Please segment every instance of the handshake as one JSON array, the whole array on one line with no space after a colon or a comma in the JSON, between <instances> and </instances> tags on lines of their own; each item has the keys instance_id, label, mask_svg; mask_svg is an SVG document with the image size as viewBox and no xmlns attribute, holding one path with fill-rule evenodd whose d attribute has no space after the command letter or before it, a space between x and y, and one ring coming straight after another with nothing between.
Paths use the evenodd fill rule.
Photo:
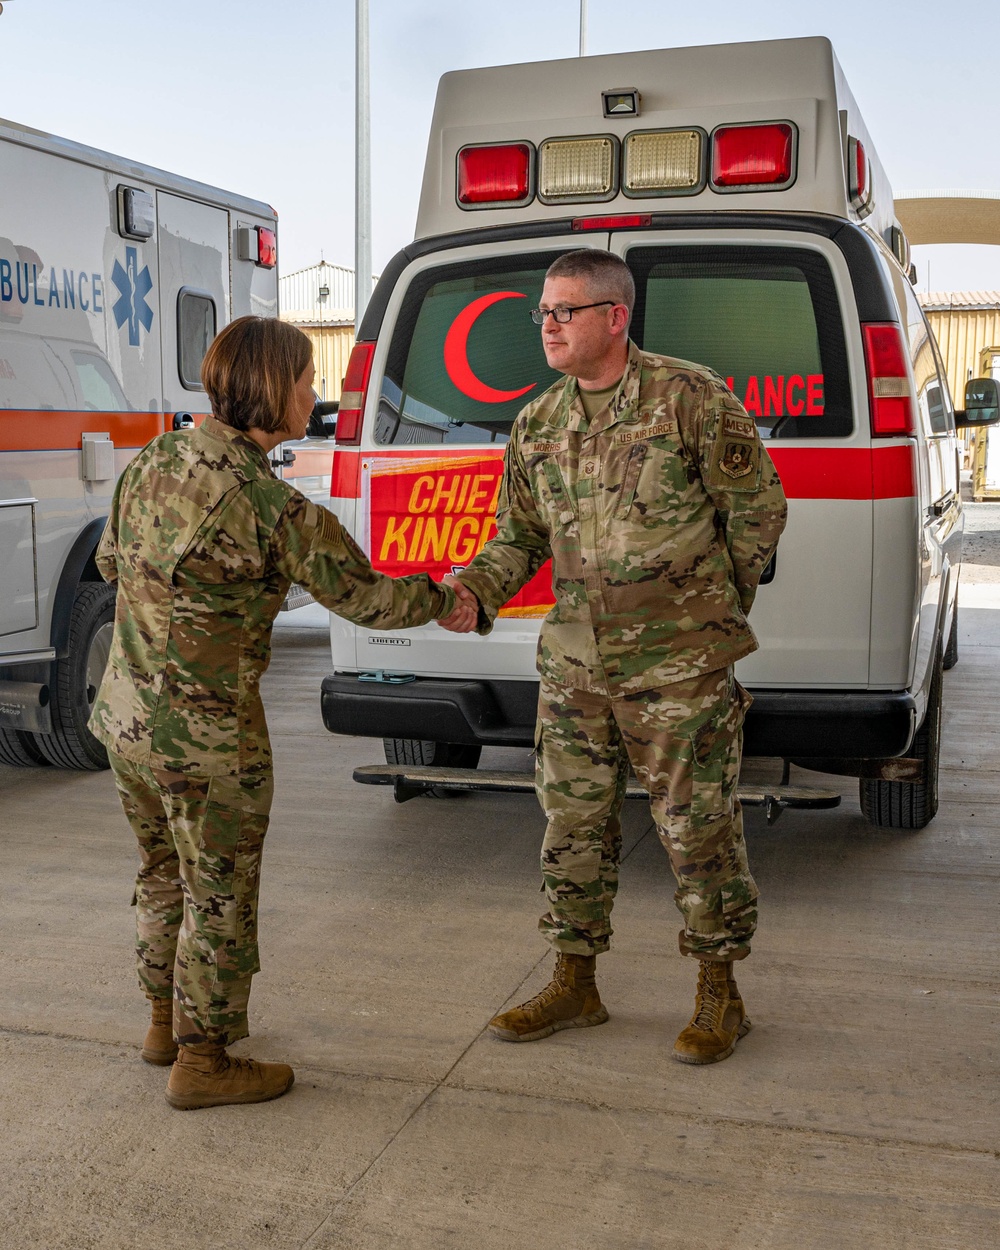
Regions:
<instances>
[{"instance_id":1,"label":"handshake","mask_svg":"<svg viewBox=\"0 0 1000 1250\"><path fill-rule=\"evenodd\" d=\"M479 601L476 595L453 576L449 574L441 578L441 584L452 588L456 596L456 606L448 616L438 620L438 624L451 632L466 633L474 630L478 621Z\"/></svg>"}]
</instances>

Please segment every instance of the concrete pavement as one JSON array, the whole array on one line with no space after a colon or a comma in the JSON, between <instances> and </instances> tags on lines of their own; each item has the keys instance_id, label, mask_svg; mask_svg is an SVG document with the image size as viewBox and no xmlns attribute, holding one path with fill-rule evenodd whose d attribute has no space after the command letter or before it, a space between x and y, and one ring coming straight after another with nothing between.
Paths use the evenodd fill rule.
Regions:
<instances>
[{"instance_id":1,"label":"concrete pavement","mask_svg":"<svg viewBox=\"0 0 1000 1250\"><path fill-rule=\"evenodd\" d=\"M601 961L601 990L613 1017L607 1025L515 1047L483 1033L489 1016L544 985L552 960L535 933L540 814L530 796L468 796L395 805L387 791L354 785L352 767L381 758L378 743L331 737L319 722L318 683L329 664L321 613L307 608L281 624L266 689L279 781L261 888L262 971L250 1002L253 1037L235 1052L293 1062L298 1080L289 1096L264 1106L175 1113L161 1097L167 1074L138 1060L146 1009L133 980L129 901L135 854L108 775L0 769L0 845L4 859L0 944L0 1247L52 1250L231 1250L264 1247L454 1250L582 1245L601 1250L764 1248L771 1250L992 1250L1000 1240L998 1013L1000 532L989 529L1000 509L968 510L976 536L962 591L962 659L947 677L941 814L923 833L873 831L859 815L856 783L844 778L844 806L828 813L787 813L769 830L759 812L747 813L750 859L763 894L760 936L739 980L756 1026L729 1061L701 1070L671 1061L672 1041L691 1013L695 966L677 956L671 879L643 803L629 804L614 953Z\"/></svg>"}]
</instances>

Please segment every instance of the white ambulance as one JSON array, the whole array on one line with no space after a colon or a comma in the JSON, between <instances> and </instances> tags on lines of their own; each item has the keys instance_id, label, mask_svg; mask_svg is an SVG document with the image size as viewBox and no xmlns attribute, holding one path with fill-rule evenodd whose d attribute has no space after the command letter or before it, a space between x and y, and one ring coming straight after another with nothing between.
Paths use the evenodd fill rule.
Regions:
<instances>
[{"instance_id":1,"label":"white ambulance","mask_svg":"<svg viewBox=\"0 0 1000 1250\"><path fill-rule=\"evenodd\" d=\"M956 421L940 355L912 289L908 246L894 216L891 190L828 40L811 38L590 57L451 73L440 81L414 240L386 268L360 330L341 399L333 473L334 506L380 568L394 574L426 570L436 577L465 565L491 534L505 440L516 412L554 380L527 312L538 304L546 266L566 250L587 247L619 253L634 272L638 295L631 335L641 348L707 364L722 376L756 421L789 496L789 523L751 612L761 649L739 664L739 677L756 698L746 727L746 752L860 778L863 812L876 824L919 829L936 812L943 670L957 660L956 602L963 531ZM388 761L475 766L482 745L532 744L537 688L534 665L538 623L554 601L547 567L505 607L490 637L455 636L434 625L394 635L332 620L333 674L323 682L322 709L330 731L383 737ZM996 393L981 385L969 423L995 415Z\"/></svg>"},{"instance_id":2,"label":"white ambulance","mask_svg":"<svg viewBox=\"0 0 1000 1250\"><path fill-rule=\"evenodd\" d=\"M277 315L276 218L270 206L0 120L0 539L0 762L10 765L50 764L87 770L107 766L106 752L85 726L110 646L115 592L103 583L93 561L117 477L143 444L161 432L198 422L210 408L198 377L202 358L215 333L236 315Z\"/></svg>"}]
</instances>

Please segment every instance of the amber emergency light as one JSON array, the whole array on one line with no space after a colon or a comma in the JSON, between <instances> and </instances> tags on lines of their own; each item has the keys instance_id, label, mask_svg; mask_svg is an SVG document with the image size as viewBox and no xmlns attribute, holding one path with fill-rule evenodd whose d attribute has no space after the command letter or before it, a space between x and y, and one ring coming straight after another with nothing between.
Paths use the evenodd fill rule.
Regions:
<instances>
[{"instance_id":1,"label":"amber emergency light","mask_svg":"<svg viewBox=\"0 0 1000 1250\"><path fill-rule=\"evenodd\" d=\"M559 138L547 140L539 146L538 196L542 202L551 203L585 200L596 202L612 198L617 193L617 139L607 135L572 138Z\"/></svg>"},{"instance_id":2,"label":"amber emergency light","mask_svg":"<svg viewBox=\"0 0 1000 1250\"><path fill-rule=\"evenodd\" d=\"M655 195L693 193L701 189L703 182L703 132L696 129L636 132L626 136L623 145L623 172L622 187L625 194L632 197Z\"/></svg>"}]
</instances>

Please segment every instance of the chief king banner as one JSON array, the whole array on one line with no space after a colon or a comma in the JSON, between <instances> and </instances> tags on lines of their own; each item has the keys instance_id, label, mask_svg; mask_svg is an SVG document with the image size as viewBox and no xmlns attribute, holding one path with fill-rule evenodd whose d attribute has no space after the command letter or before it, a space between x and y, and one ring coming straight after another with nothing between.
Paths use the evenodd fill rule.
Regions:
<instances>
[{"instance_id":1,"label":"chief king banner","mask_svg":"<svg viewBox=\"0 0 1000 1250\"><path fill-rule=\"evenodd\" d=\"M495 514L503 467L502 453L477 453L448 459L408 457L365 457L362 462L362 515L368 519L364 540L373 566L388 575L397 576L425 572L438 581L447 573L459 573L496 533ZM545 616L554 604L551 567L548 561L530 582L500 610L503 617L538 618Z\"/></svg>"}]
</instances>

